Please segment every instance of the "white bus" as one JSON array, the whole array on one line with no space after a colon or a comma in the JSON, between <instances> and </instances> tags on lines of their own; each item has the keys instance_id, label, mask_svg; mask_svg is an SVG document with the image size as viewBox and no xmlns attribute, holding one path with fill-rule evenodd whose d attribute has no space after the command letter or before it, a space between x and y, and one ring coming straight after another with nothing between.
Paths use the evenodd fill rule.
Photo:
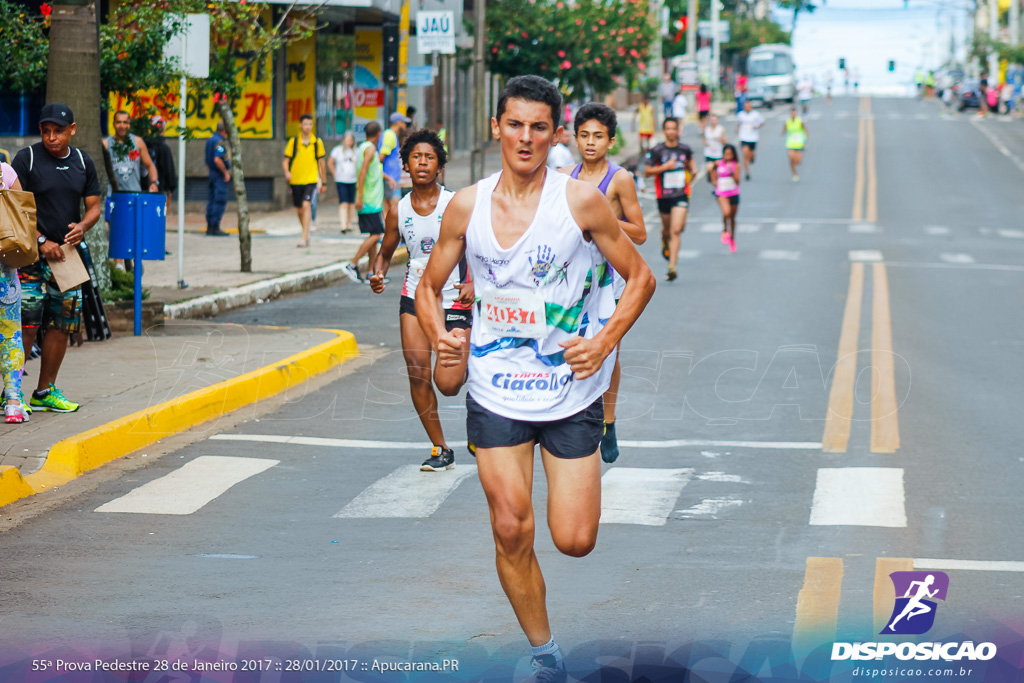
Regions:
<instances>
[{"instance_id":1,"label":"white bus","mask_svg":"<svg viewBox=\"0 0 1024 683\"><path fill-rule=\"evenodd\" d=\"M771 107L774 101L782 101L793 102L796 94L796 79L791 47L784 44L765 44L752 48L747 58L747 99L754 103Z\"/></svg>"}]
</instances>

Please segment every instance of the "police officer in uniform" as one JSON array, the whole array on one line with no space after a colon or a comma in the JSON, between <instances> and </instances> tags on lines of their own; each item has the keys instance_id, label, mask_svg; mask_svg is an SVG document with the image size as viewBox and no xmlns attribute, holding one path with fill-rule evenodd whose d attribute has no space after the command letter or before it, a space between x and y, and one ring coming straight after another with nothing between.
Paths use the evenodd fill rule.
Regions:
<instances>
[{"instance_id":1,"label":"police officer in uniform","mask_svg":"<svg viewBox=\"0 0 1024 683\"><path fill-rule=\"evenodd\" d=\"M220 224L226 207L229 184L231 180L230 170L230 160L228 156L225 135L225 129L223 121L218 121L215 134L207 141L205 149L205 160L209 170L208 181L208 200L206 212L207 229L206 236L225 236L229 234L221 230Z\"/></svg>"}]
</instances>

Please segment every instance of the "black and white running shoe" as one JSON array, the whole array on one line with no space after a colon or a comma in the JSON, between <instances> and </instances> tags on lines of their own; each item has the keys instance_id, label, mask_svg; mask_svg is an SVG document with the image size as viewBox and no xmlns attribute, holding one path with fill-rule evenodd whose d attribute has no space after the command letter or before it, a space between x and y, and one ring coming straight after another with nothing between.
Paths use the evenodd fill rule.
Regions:
<instances>
[{"instance_id":1,"label":"black and white running shoe","mask_svg":"<svg viewBox=\"0 0 1024 683\"><path fill-rule=\"evenodd\" d=\"M420 471L441 471L453 469L455 467L454 450L435 445L432 451L432 456L421 465Z\"/></svg>"}]
</instances>

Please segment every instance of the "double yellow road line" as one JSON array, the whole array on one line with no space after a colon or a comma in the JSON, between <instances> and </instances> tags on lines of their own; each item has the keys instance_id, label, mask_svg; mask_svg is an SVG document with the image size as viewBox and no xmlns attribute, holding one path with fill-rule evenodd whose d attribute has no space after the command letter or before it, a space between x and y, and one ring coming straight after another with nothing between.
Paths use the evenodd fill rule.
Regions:
<instances>
[{"instance_id":1,"label":"double yellow road line","mask_svg":"<svg viewBox=\"0 0 1024 683\"><path fill-rule=\"evenodd\" d=\"M871 453L893 453L900 447L889 290L887 273L884 263L871 263L873 280L871 352ZM852 426L858 370L860 327L865 281L865 263L856 261L852 266L840 337L837 361L834 371L822 444L824 452L843 453L847 450ZM868 221L877 221L877 179L875 165L875 143L873 119L864 117L871 109L869 98L862 98L860 108L861 117L857 156L857 174L852 220L860 220L866 215Z\"/></svg>"},{"instance_id":2,"label":"double yellow road line","mask_svg":"<svg viewBox=\"0 0 1024 683\"><path fill-rule=\"evenodd\" d=\"M832 557L808 557L806 563L804 583L799 593L796 620L794 625L793 652L798 659L805 657L818 647L835 641L844 569L843 559ZM896 597L890 574L897 571L913 571L915 560L908 558L877 557L876 562L872 600L872 609L874 632L879 633L885 626L890 615Z\"/></svg>"},{"instance_id":3,"label":"double yellow road line","mask_svg":"<svg viewBox=\"0 0 1024 683\"><path fill-rule=\"evenodd\" d=\"M877 221L877 179L874 120L871 114L871 99L866 97L860 99L858 145L856 163L856 177L852 220L873 222Z\"/></svg>"},{"instance_id":4,"label":"double yellow road line","mask_svg":"<svg viewBox=\"0 0 1024 683\"><path fill-rule=\"evenodd\" d=\"M900 445L889 289L886 267L883 262L872 262L871 267L872 282L871 355L871 424L870 448L872 453L894 453ZM851 268L847 298L841 327L837 362L834 369L822 444L824 452L845 453L850 440L858 375L859 340L865 285L865 262L853 262ZM794 653L800 659L821 645L836 639L844 566L843 559L835 557L808 557L803 584L798 596L793 638ZM877 181L874 122L869 97L860 100L859 130L852 221L877 222ZM884 626L895 597L889 574L894 571L913 570L913 560L902 558L877 558L872 605L875 630L880 631Z\"/></svg>"}]
</instances>

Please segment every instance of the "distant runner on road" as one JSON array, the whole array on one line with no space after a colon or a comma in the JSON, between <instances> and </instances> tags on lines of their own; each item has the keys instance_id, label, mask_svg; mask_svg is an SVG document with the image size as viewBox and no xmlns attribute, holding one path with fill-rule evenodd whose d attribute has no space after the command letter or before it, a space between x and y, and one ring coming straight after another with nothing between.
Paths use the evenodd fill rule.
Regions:
<instances>
[{"instance_id":1,"label":"distant runner on road","mask_svg":"<svg viewBox=\"0 0 1024 683\"><path fill-rule=\"evenodd\" d=\"M751 103L747 101L742 112L737 115L738 124L737 128L738 136L743 152L743 164L745 179L750 181L750 166L755 160L756 147L759 140L759 130L766 122L759 112L754 111Z\"/></svg>"},{"instance_id":2,"label":"distant runner on road","mask_svg":"<svg viewBox=\"0 0 1024 683\"><path fill-rule=\"evenodd\" d=\"M689 205L690 182L696 171L692 148L680 142L683 125L682 121L673 117L667 117L663 124L664 142L657 145L650 151L648 164L644 171L644 176L654 176L658 208L662 221L662 254L669 262L667 278L670 282L677 278L676 266L681 237L685 227Z\"/></svg>"},{"instance_id":3,"label":"distant runner on road","mask_svg":"<svg viewBox=\"0 0 1024 683\"><path fill-rule=\"evenodd\" d=\"M722 243L729 247L731 252L736 252L735 234L736 222L740 196L740 172L736 149L732 144L725 144L723 151L723 156L716 164L716 195L723 217Z\"/></svg>"},{"instance_id":4,"label":"distant runner on road","mask_svg":"<svg viewBox=\"0 0 1024 683\"><path fill-rule=\"evenodd\" d=\"M604 104L588 103L579 109L575 117L574 125L577 146L584 160L575 166L559 169L564 173L594 185L607 197L622 229L634 244L641 245L646 241L646 229L631 173L606 159L608 151L614 143L618 120L614 109ZM604 395L604 435L601 442L601 456L606 463L614 463L618 457L619 452L615 428L616 406L621 373L621 368L617 353L608 391ZM613 288L617 304L626 283L619 274L609 268L614 279ZM607 262L595 246L594 252L599 264Z\"/></svg>"},{"instance_id":5,"label":"distant runner on road","mask_svg":"<svg viewBox=\"0 0 1024 683\"><path fill-rule=\"evenodd\" d=\"M409 256L399 307L401 339L414 406L433 445L431 455L421 466L421 471L444 471L455 467L454 451L446 443L438 413L438 402L431 379L431 343L418 322L415 304L415 292L432 250L439 236L442 216L454 193L438 185L437 178L447 162L443 143L433 130L419 130L410 134L400 149L401 164L410 172L413 190L399 200L396 211L389 212L385 221L385 232L380 251L371 266L370 287L376 294L385 291L385 280L394 252L401 240L405 242ZM447 331L470 329L472 322L473 288L466 280L464 261L446 283L437 306L443 308L444 324ZM444 395L457 395L465 378L467 356L463 354L460 364L450 367L435 366L433 380Z\"/></svg>"},{"instance_id":6,"label":"distant runner on road","mask_svg":"<svg viewBox=\"0 0 1024 683\"><path fill-rule=\"evenodd\" d=\"M798 167L802 160L802 155L806 144L807 130L802 118L797 115L797 108L793 106L790 110L790 118L783 124L782 134L785 136L793 182L799 181L798 172Z\"/></svg>"},{"instance_id":7,"label":"distant runner on road","mask_svg":"<svg viewBox=\"0 0 1024 683\"><path fill-rule=\"evenodd\" d=\"M607 201L596 188L545 167L547 155L560 131L561 94L552 83L536 75L511 78L500 96L490 128L502 151L502 171L456 193L443 216L441 233L416 294L418 318L438 352L442 366L453 367L461 362L466 342L458 334L446 330L434 301L458 263L466 257L479 297L470 345L467 433L476 450L478 475L488 501L500 583L532 648L533 681L566 681L567 675L562 653L553 639L547 613L545 584L534 548L535 521L532 500L535 446L539 443L547 480L547 521L555 547L567 556L584 557L595 548L601 510L601 461L598 456L603 420L602 394L608 389L615 347L642 312L656 287L652 273L622 230ZM591 241L627 282L619 305L615 307L608 277L595 260Z\"/></svg>"}]
</instances>

